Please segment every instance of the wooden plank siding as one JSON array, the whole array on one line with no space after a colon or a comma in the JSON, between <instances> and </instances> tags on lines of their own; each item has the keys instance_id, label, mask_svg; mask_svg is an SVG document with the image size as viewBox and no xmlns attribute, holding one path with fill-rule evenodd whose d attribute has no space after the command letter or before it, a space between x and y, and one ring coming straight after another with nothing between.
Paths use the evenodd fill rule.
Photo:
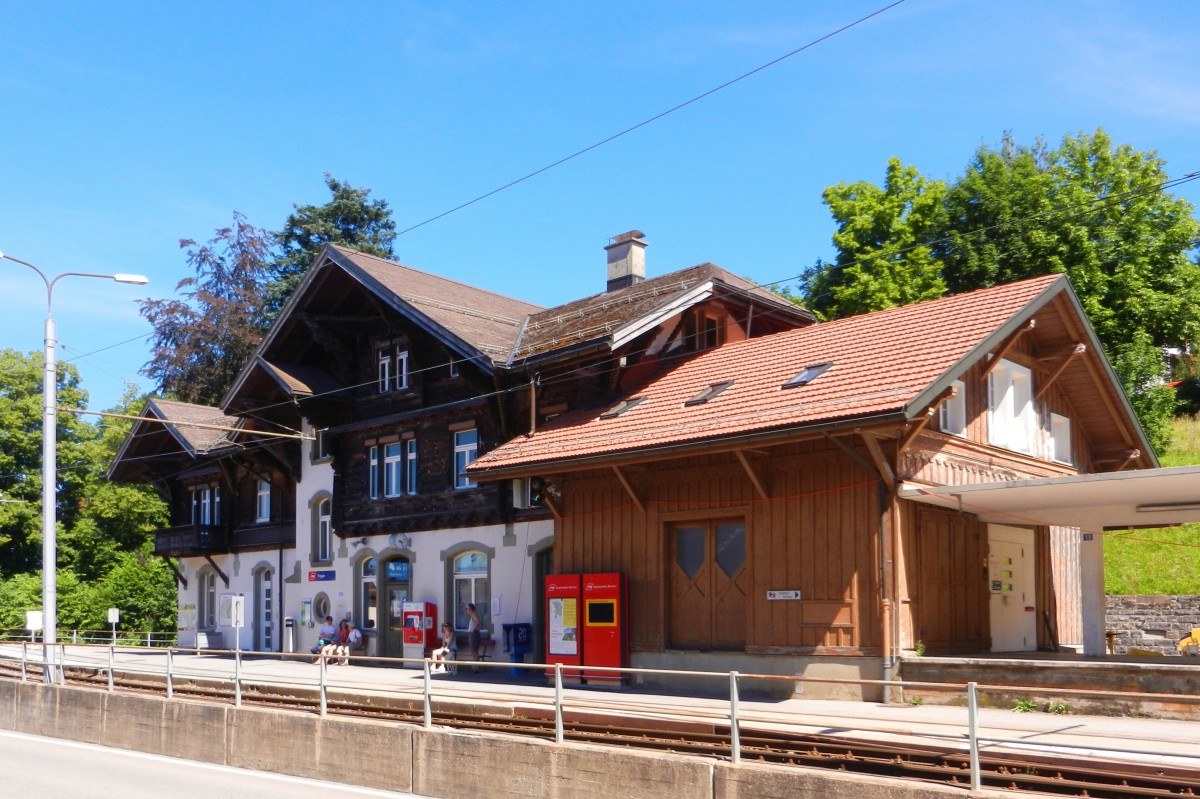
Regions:
<instances>
[{"instance_id":1,"label":"wooden plank siding","mask_svg":"<svg viewBox=\"0 0 1200 799\"><path fill-rule=\"evenodd\" d=\"M669 579L674 563L669 532L673 523L743 518L746 526L746 556L743 568L749 572L745 627L746 652L777 654L880 654L878 531L880 502L878 477L837 448L817 440L748 456L766 483L769 499L762 499L733 454L694 457L627 468L624 473L646 511L641 511L612 471L595 470L559 476L563 497L562 517L556 532L556 571L622 571L628 575L630 587L630 645L633 650L658 651L671 648ZM801 590L800 601L768 601L767 590Z\"/></svg>"},{"instance_id":2,"label":"wooden plank siding","mask_svg":"<svg viewBox=\"0 0 1200 799\"><path fill-rule=\"evenodd\" d=\"M907 648L915 648L919 641L929 654L962 654L986 651L990 646L989 602L986 579L987 527L971 514L953 512L902 500L900 504L905 534L902 545L904 568L901 581L903 644Z\"/></svg>"}]
</instances>

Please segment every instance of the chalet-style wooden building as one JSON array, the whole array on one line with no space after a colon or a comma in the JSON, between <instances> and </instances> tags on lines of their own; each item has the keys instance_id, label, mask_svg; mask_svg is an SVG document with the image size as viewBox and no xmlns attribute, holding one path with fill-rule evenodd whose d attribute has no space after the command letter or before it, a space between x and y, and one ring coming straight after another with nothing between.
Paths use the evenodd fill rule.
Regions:
<instances>
[{"instance_id":1,"label":"chalet-style wooden building","mask_svg":"<svg viewBox=\"0 0 1200 799\"><path fill-rule=\"evenodd\" d=\"M480 482L538 478L554 503L555 568L563 573L623 572L628 576L631 665L878 679L890 677L903 652L920 648L931 654L1023 651L1080 641L1079 530L1044 525L1018 512L998 514L945 496L945 488L1153 467L1156 459L1065 277L1047 277L724 344L613 383L614 391L483 454L468 471ZM920 501L922 491L941 491L937 505Z\"/></svg>"},{"instance_id":2,"label":"chalet-style wooden building","mask_svg":"<svg viewBox=\"0 0 1200 799\"><path fill-rule=\"evenodd\" d=\"M366 630L371 654L401 656L401 604L406 601L433 602L440 616L465 631L467 602L477 604L486 630L499 636L500 624L531 621L540 637L543 578L557 567L553 505L539 479L478 482L467 468L477 456L702 351L813 323L810 313L709 263L646 279L643 235L633 230L606 246L607 291L547 309L333 245L321 253L218 409L151 401L146 416L167 422L139 421L109 472L113 479L154 482L172 504L172 525L156 534L156 553L172 560L178 572L182 645L220 632L227 646L233 638L225 597L246 595L248 621L238 640L243 649L279 650L283 617L297 621L295 649L311 646L323 616L352 617ZM226 429L180 449L204 421Z\"/></svg>"}]
</instances>

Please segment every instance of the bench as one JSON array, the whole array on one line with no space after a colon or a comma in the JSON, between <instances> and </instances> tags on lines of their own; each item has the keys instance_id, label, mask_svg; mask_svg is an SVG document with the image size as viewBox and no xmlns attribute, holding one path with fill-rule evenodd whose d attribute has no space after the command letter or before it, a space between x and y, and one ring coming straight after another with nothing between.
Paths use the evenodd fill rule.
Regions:
<instances>
[{"instance_id":1,"label":"bench","mask_svg":"<svg viewBox=\"0 0 1200 799\"><path fill-rule=\"evenodd\" d=\"M197 631L196 636L195 648L198 652L203 649L218 650L224 650L223 633L218 631Z\"/></svg>"}]
</instances>

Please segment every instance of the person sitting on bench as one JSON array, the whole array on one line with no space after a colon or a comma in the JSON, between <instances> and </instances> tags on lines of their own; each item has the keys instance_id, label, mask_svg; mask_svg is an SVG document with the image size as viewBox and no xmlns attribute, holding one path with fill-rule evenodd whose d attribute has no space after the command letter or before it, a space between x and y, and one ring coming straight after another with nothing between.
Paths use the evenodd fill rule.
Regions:
<instances>
[{"instance_id":1,"label":"person sitting on bench","mask_svg":"<svg viewBox=\"0 0 1200 799\"><path fill-rule=\"evenodd\" d=\"M447 665L450 661L454 661L457 657L457 641L450 623L442 623L440 641L441 645L432 652L432 656L434 663L431 669L431 673L447 673L448 669L453 667Z\"/></svg>"}]
</instances>

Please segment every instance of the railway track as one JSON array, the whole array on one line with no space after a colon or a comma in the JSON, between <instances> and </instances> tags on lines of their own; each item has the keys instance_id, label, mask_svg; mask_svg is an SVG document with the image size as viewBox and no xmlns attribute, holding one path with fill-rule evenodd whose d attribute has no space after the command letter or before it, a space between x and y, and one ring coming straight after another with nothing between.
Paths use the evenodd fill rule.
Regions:
<instances>
[{"instance_id":1,"label":"railway track","mask_svg":"<svg viewBox=\"0 0 1200 799\"><path fill-rule=\"evenodd\" d=\"M740 755L742 762L815 768L964 787L970 786L968 754L960 745L926 745L764 729L743 723L739 729ZM1040 753L991 750L981 753L982 787L1048 795L1119 799L1167 799L1200 795L1200 770ZM571 742L625 747L727 759L732 753L729 725L698 718L670 719L631 716L617 703L602 711L599 703L592 709L564 713L564 737ZM487 700L441 698L431 704L432 722L444 728L555 739L555 722L552 708L495 704L487 712L479 709ZM364 697L348 689L331 689L327 694L327 713L414 725L424 724L423 698L409 695ZM243 704L313 713L320 706L316 690L270 686L249 686L242 691ZM199 678L174 681L173 695L199 701L233 703L234 689L222 682ZM122 690L165 696L165 679L154 675L116 673L113 686ZM108 689L108 675L104 670L67 668L64 674L69 685ZM19 670L6 663L0 666L0 678L19 679ZM29 678L41 678L36 668Z\"/></svg>"}]
</instances>

